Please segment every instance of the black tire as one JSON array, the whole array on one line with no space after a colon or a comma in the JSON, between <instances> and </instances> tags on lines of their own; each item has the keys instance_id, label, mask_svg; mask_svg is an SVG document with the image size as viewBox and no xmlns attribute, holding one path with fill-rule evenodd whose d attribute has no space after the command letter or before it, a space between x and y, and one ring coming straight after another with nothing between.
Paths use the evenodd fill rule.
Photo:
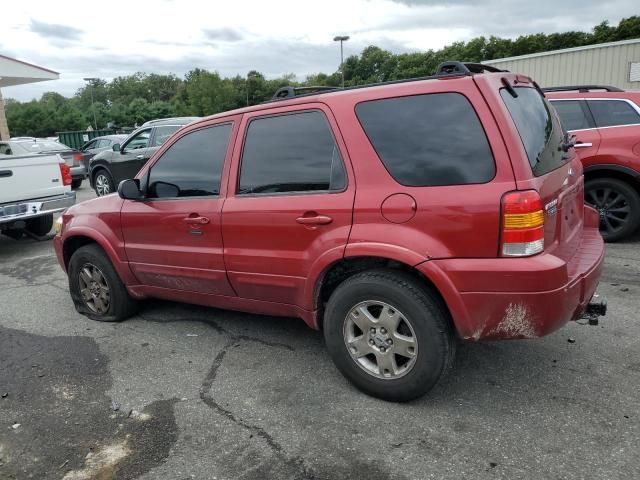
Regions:
<instances>
[{"instance_id":1,"label":"black tire","mask_svg":"<svg viewBox=\"0 0 640 480\"><path fill-rule=\"evenodd\" d=\"M600 231L605 241L614 242L629 236L637 230L640 225L640 197L635 189L625 181L613 178L599 178L587 181L585 187L585 202L598 210L600 214Z\"/></svg>"},{"instance_id":2,"label":"black tire","mask_svg":"<svg viewBox=\"0 0 640 480\"><path fill-rule=\"evenodd\" d=\"M103 168L99 168L94 174L93 179L94 179L93 183L95 192L97 196L103 196L109 193L115 192L115 184L113 179L110 173L107 169ZM104 185L108 188L108 192L105 193L101 186ZM104 184L103 181L101 178L104 179Z\"/></svg>"},{"instance_id":3,"label":"black tire","mask_svg":"<svg viewBox=\"0 0 640 480\"><path fill-rule=\"evenodd\" d=\"M83 179L81 178L79 179L73 179L71 185L72 190L76 190L77 189L82 185L83 181Z\"/></svg>"},{"instance_id":4,"label":"black tire","mask_svg":"<svg viewBox=\"0 0 640 480\"><path fill-rule=\"evenodd\" d=\"M22 238L24 234L24 230L22 229L7 229L2 232L4 235L15 240L18 240Z\"/></svg>"},{"instance_id":5,"label":"black tire","mask_svg":"<svg viewBox=\"0 0 640 480\"><path fill-rule=\"evenodd\" d=\"M26 230L37 236L41 237L46 235L51 232L53 225L53 214L43 216L27 220Z\"/></svg>"},{"instance_id":6,"label":"black tire","mask_svg":"<svg viewBox=\"0 0 640 480\"><path fill-rule=\"evenodd\" d=\"M327 347L336 366L357 388L372 396L391 401L407 401L420 397L432 389L451 367L455 356L456 342L446 308L435 294L406 273L392 270L371 270L350 277L337 287L329 299L324 316L324 334ZM379 378L362 367L350 354L346 344L345 335L348 315L355 307L369 301L381 302L393 307L409 321L417 347L414 362L408 372L397 378Z\"/></svg>"},{"instance_id":7,"label":"black tire","mask_svg":"<svg viewBox=\"0 0 640 480\"><path fill-rule=\"evenodd\" d=\"M69 287L72 300L77 311L93 320L107 322L116 322L124 320L135 314L138 308L138 302L131 298L109 259L103 250L97 244L90 244L82 247L75 251L70 260L68 270ZM80 274L88 266L97 267L109 289L109 299L108 308L102 313L94 311L83 298L80 285L81 281Z\"/></svg>"}]
</instances>

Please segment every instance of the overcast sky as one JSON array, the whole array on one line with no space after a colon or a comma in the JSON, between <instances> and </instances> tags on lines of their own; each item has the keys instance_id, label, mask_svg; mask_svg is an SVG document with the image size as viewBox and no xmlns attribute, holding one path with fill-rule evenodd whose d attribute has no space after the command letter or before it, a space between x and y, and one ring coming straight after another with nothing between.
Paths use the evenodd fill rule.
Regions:
<instances>
[{"instance_id":1,"label":"overcast sky","mask_svg":"<svg viewBox=\"0 0 640 480\"><path fill-rule=\"evenodd\" d=\"M479 35L513 37L524 34L542 32L549 33L570 30L588 30L606 18L614 25L622 18L640 13L639 0L538 0L534 1L480 0L436 1L422 0L253 0L169 0L89 1L12 0L3 2L0 26L0 53L60 72L60 80L2 89L5 97L27 100L53 90L70 97L83 83L82 78L88 76L109 79L139 71L182 75L195 67L218 71L222 76L244 75L253 68L271 77L293 72L301 79L310 73L335 71L339 65L339 48L331 39L338 34L349 34L351 38L345 45L345 56L359 52L368 45L374 44L397 53L438 48L457 40L466 40Z\"/></svg>"}]
</instances>

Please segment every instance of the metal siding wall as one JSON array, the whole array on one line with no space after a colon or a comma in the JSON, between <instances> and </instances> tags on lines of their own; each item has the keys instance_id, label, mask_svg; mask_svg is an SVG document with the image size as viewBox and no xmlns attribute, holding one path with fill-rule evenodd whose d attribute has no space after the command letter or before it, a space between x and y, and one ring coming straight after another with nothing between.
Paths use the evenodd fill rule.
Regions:
<instances>
[{"instance_id":1,"label":"metal siding wall","mask_svg":"<svg viewBox=\"0 0 640 480\"><path fill-rule=\"evenodd\" d=\"M582 50L551 55L512 60L505 62L496 62L488 61L487 64L516 73L528 75L537 81L541 86L546 87L576 84L605 84L627 89L640 89L640 82L629 82L629 66L631 62L640 62L640 43L630 44Z\"/></svg>"}]
</instances>

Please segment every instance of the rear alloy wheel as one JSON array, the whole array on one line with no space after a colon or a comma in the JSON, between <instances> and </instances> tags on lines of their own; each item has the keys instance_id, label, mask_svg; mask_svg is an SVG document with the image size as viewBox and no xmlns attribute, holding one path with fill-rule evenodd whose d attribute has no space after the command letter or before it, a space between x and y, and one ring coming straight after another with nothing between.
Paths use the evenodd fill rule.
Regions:
<instances>
[{"instance_id":1,"label":"rear alloy wheel","mask_svg":"<svg viewBox=\"0 0 640 480\"><path fill-rule=\"evenodd\" d=\"M640 223L640 198L637 192L627 183L621 180L610 178L601 178L586 182L585 188L585 202L599 211L600 219L600 231L605 241L614 242L630 235L637 229Z\"/></svg>"},{"instance_id":2,"label":"rear alloy wheel","mask_svg":"<svg viewBox=\"0 0 640 480\"><path fill-rule=\"evenodd\" d=\"M114 190L114 186L110 176L105 170L100 170L95 177L94 183L95 189L97 196L103 196L112 193Z\"/></svg>"},{"instance_id":3,"label":"rear alloy wheel","mask_svg":"<svg viewBox=\"0 0 640 480\"><path fill-rule=\"evenodd\" d=\"M418 347L414 330L406 316L393 306L384 302L369 300L354 306L347 315L344 325L344 341L352 359L366 372L378 378L398 378L410 372L415 363Z\"/></svg>"},{"instance_id":4,"label":"rear alloy wheel","mask_svg":"<svg viewBox=\"0 0 640 480\"><path fill-rule=\"evenodd\" d=\"M330 297L326 307L323 327L327 347L336 366L355 386L370 395L392 401L406 401L414 399L428 392L451 367L455 354L455 338L446 309L435 293L412 276L404 272L392 270L372 270L353 275L337 287Z\"/></svg>"}]
</instances>

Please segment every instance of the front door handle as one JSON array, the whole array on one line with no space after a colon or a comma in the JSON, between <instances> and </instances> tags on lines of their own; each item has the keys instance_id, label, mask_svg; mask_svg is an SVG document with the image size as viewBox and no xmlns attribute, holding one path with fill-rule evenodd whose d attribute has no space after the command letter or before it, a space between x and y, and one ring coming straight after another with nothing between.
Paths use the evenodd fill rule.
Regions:
<instances>
[{"instance_id":1,"label":"front door handle","mask_svg":"<svg viewBox=\"0 0 640 480\"><path fill-rule=\"evenodd\" d=\"M322 215L317 215L313 216L303 216L296 218L296 222L303 225L322 225L331 223L333 219L331 217Z\"/></svg>"},{"instance_id":2,"label":"front door handle","mask_svg":"<svg viewBox=\"0 0 640 480\"><path fill-rule=\"evenodd\" d=\"M202 225L207 224L210 222L209 218L202 216L191 216L184 218L184 222L189 224L196 225Z\"/></svg>"},{"instance_id":3,"label":"front door handle","mask_svg":"<svg viewBox=\"0 0 640 480\"><path fill-rule=\"evenodd\" d=\"M576 142L574 146L574 148L583 148L592 147L593 145L592 143Z\"/></svg>"},{"instance_id":4,"label":"front door handle","mask_svg":"<svg viewBox=\"0 0 640 480\"><path fill-rule=\"evenodd\" d=\"M135 157L138 160L142 160L144 159L144 155L142 154L140 154Z\"/></svg>"}]
</instances>

